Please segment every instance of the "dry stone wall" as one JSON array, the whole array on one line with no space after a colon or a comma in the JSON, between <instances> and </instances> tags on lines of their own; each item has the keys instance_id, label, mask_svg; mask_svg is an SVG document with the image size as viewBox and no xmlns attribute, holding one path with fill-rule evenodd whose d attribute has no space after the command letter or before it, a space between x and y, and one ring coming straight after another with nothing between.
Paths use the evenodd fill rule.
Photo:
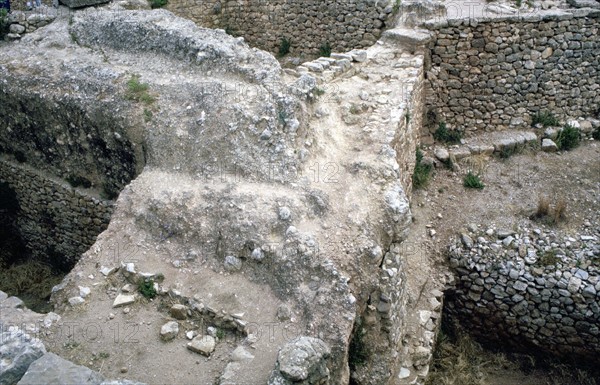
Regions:
<instances>
[{"instance_id":1,"label":"dry stone wall","mask_svg":"<svg viewBox=\"0 0 600 385\"><path fill-rule=\"evenodd\" d=\"M24 165L9 161L4 157L0 162L0 182L6 183L15 192L19 205L18 219L17 224L25 245L32 255L62 268L71 267L88 248L95 242L97 235L107 227L113 210L112 201L108 201L97 198L83 190L72 188L67 184Z\"/></svg>"},{"instance_id":2,"label":"dry stone wall","mask_svg":"<svg viewBox=\"0 0 600 385\"><path fill-rule=\"evenodd\" d=\"M575 359L579 358L596 360L600 347L600 330L598 326L600 319L600 274L597 261L600 257L599 234L597 229L588 227L575 236L567 236L551 230L535 229L521 229L517 231L498 229L489 229L461 235L461 239L450 248L450 262L458 278L456 288L448 305L449 312L459 318L473 334L485 340L509 345L518 349L532 349Z\"/></svg>"},{"instance_id":3,"label":"dry stone wall","mask_svg":"<svg viewBox=\"0 0 600 385\"><path fill-rule=\"evenodd\" d=\"M386 25L393 15L394 8L392 0L300 0L247 0L227 1L213 0L198 2L194 0L171 0L166 8L182 17L190 19L203 27L224 29L233 35L242 36L253 46L273 52L277 52L283 38L291 42L290 53L295 54L318 54L322 45L328 44L334 51L341 52L373 45L378 39Z\"/></svg>"},{"instance_id":4,"label":"dry stone wall","mask_svg":"<svg viewBox=\"0 0 600 385\"><path fill-rule=\"evenodd\" d=\"M424 25L435 33L429 46L430 62L427 69L429 85L428 104L430 124L440 120L447 122L451 127L469 130L500 130L524 126L530 123L530 116L539 111L549 111L561 118L585 116L595 116L600 108L600 10L580 9L579 10L538 12L525 15L483 19L448 20L443 22L431 22Z\"/></svg>"}]
</instances>

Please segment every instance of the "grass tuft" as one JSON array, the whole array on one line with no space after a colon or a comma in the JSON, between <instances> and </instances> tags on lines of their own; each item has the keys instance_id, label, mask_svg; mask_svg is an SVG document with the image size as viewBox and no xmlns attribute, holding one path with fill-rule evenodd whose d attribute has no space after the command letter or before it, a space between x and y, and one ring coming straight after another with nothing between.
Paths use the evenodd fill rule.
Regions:
<instances>
[{"instance_id":1,"label":"grass tuft","mask_svg":"<svg viewBox=\"0 0 600 385\"><path fill-rule=\"evenodd\" d=\"M278 54L279 57L283 57L289 53L290 51L291 46L291 42L290 40L286 38L282 38L279 45Z\"/></svg>"},{"instance_id":2,"label":"grass tuft","mask_svg":"<svg viewBox=\"0 0 600 385\"><path fill-rule=\"evenodd\" d=\"M533 220L537 220L542 222L548 225L556 225L562 221L566 220L567 206L567 201L563 198L559 198L554 205L552 209L550 198L549 200L546 196L539 195L538 202L536 210L529 218Z\"/></svg>"},{"instance_id":3,"label":"grass tuft","mask_svg":"<svg viewBox=\"0 0 600 385\"><path fill-rule=\"evenodd\" d=\"M535 212L534 216L538 218L541 218L549 214L550 210L550 202L548 198L540 195L536 212Z\"/></svg>"},{"instance_id":4,"label":"grass tuft","mask_svg":"<svg viewBox=\"0 0 600 385\"><path fill-rule=\"evenodd\" d=\"M463 181L463 186L467 188L479 189L483 189L485 186L481 180L479 176L470 171L464 176Z\"/></svg>"},{"instance_id":5,"label":"grass tuft","mask_svg":"<svg viewBox=\"0 0 600 385\"><path fill-rule=\"evenodd\" d=\"M554 209L553 215L553 219L554 223L558 223L566 218L566 216L567 204L565 200L561 198L557 202Z\"/></svg>"},{"instance_id":6,"label":"grass tuft","mask_svg":"<svg viewBox=\"0 0 600 385\"><path fill-rule=\"evenodd\" d=\"M154 280L147 280L141 279L138 283L138 290L145 298L150 299L156 297L157 293L154 287Z\"/></svg>"},{"instance_id":7,"label":"grass tuft","mask_svg":"<svg viewBox=\"0 0 600 385\"><path fill-rule=\"evenodd\" d=\"M329 43L330 42L326 42L320 46L320 48L319 53L321 57L330 57L331 55L332 49Z\"/></svg>"},{"instance_id":8,"label":"grass tuft","mask_svg":"<svg viewBox=\"0 0 600 385\"><path fill-rule=\"evenodd\" d=\"M433 359L432 370L425 383L427 385L485 385L485 370L494 363L479 344L472 340L468 335L458 329L448 334L441 331L438 336L437 344Z\"/></svg>"},{"instance_id":9,"label":"grass tuft","mask_svg":"<svg viewBox=\"0 0 600 385\"><path fill-rule=\"evenodd\" d=\"M146 83L140 83L140 75L132 75L130 79L127 82L127 88L125 97L130 100L137 102L141 102L148 105L152 104L156 101L155 97L149 93L149 85Z\"/></svg>"},{"instance_id":10,"label":"grass tuft","mask_svg":"<svg viewBox=\"0 0 600 385\"><path fill-rule=\"evenodd\" d=\"M579 145L580 141L580 130L574 127L567 124L563 128L558 134L557 138L556 138L555 142L560 150L567 151L575 148Z\"/></svg>"},{"instance_id":11,"label":"grass tuft","mask_svg":"<svg viewBox=\"0 0 600 385\"><path fill-rule=\"evenodd\" d=\"M442 142L451 144L455 144L459 143L463 136L462 132L458 130L449 130L444 122L440 122L438 127L436 131L433 135L435 140Z\"/></svg>"},{"instance_id":12,"label":"grass tuft","mask_svg":"<svg viewBox=\"0 0 600 385\"><path fill-rule=\"evenodd\" d=\"M538 124L542 124L543 127L557 126L561 125L560 124L557 118L551 113L547 111L542 111L544 112L539 112L535 114L532 118L532 122L531 124L532 126L536 126Z\"/></svg>"},{"instance_id":13,"label":"grass tuft","mask_svg":"<svg viewBox=\"0 0 600 385\"><path fill-rule=\"evenodd\" d=\"M39 261L31 260L5 267L0 259L0 280L2 288L7 294L21 298L28 307L35 311L43 312L47 311L49 306L47 301L51 293L52 288L61 282L62 276L56 273L51 266Z\"/></svg>"},{"instance_id":14,"label":"grass tuft","mask_svg":"<svg viewBox=\"0 0 600 385\"><path fill-rule=\"evenodd\" d=\"M161 8L167 5L168 4L168 0L149 0L151 8L154 9Z\"/></svg>"},{"instance_id":15,"label":"grass tuft","mask_svg":"<svg viewBox=\"0 0 600 385\"><path fill-rule=\"evenodd\" d=\"M556 251L555 250L551 250L551 251L544 252L536 262L535 265L539 266L540 267L551 266L555 265L560 262L561 262L561 259L556 255Z\"/></svg>"},{"instance_id":16,"label":"grass tuft","mask_svg":"<svg viewBox=\"0 0 600 385\"><path fill-rule=\"evenodd\" d=\"M2 37L8 30L9 25L8 18L8 10L4 8L0 8L0 37Z\"/></svg>"},{"instance_id":17,"label":"grass tuft","mask_svg":"<svg viewBox=\"0 0 600 385\"><path fill-rule=\"evenodd\" d=\"M422 163L423 158L423 154L421 150L417 148L416 155L416 162L412 178L413 188L418 189L422 188L422 187L426 186L430 179L431 175L432 167L431 165Z\"/></svg>"}]
</instances>

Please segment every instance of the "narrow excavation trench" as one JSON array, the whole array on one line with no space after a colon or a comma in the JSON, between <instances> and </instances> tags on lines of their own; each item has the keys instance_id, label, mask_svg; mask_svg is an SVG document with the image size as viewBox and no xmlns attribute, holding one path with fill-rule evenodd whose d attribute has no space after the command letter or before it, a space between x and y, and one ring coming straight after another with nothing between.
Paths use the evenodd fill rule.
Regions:
<instances>
[{"instance_id":1,"label":"narrow excavation trench","mask_svg":"<svg viewBox=\"0 0 600 385\"><path fill-rule=\"evenodd\" d=\"M468 327L468 320L461 320L451 311L454 304L454 291L446 291L440 331L437 339L431 366L430 374L425 385L449 384L462 385L600 385L600 371L596 365L575 360L561 360L541 353L524 345L521 350L514 346L510 347L494 339L495 332L490 330L489 339L485 340L476 337L471 334Z\"/></svg>"},{"instance_id":2,"label":"narrow excavation trench","mask_svg":"<svg viewBox=\"0 0 600 385\"><path fill-rule=\"evenodd\" d=\"M25 302L26 306L35 311L43 313L50 311L51 307L48 302L52 287L60 282L66 273L70 270L68 266L53 265L33 257L31 252L27 248L19 229L18 220L19 222L20 206L15 192L7 183L0 183L0 289L10 295L19 297Z\"/></svg>"}]
</instances>

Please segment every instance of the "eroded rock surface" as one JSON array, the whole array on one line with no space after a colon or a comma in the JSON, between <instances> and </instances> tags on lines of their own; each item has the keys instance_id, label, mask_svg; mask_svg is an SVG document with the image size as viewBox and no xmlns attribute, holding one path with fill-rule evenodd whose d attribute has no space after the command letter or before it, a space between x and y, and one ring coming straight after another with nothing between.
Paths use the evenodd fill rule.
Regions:
<instances>
[{"instance_id":1,"label":"eroded rock surface","mask_svg":"<svg viewBox=\"0 0 600 385\"><path fill-rule=\"evenodd\" d=\"M359 63L339 81L340 93L315 101L317 81L308 73L293 79L285 77L274 57L220 31L206 30L164 11L112 11L92 9L74 13L72 20L58 19L42 32L25 35L19 45L5 45L0 60L9 95L18 96L18 85L31 91L37 104L58 120L47 134L50 148L62 157L35 157L33 163L61 176L60 159L66 159L72 170L83 175L89 162L90 183L122 189L109 225L52 296L64 320L55 330L75 321L75 336L86 335L83 326L102 318L104 352L111 357L136 357L136 365L128 367L130 378L146 381L184 383L192 375L182 371L160 370L165 354L175 354L180 365L193 367L200 356L185 349L186 337L203 336L211 327L215 345L210 360L198 361L204 369L193 374L195 383L213 383L217 378L265 384L289 342L301 334L314 339L300 341L319 358L309 361L309 375L333 383L349 382L347 355L357 315L369 309L373 331L382 323L385 332L376 350L389 357L377 363L380 372L373 381L390 375L393 352L402 335L402 317L395 311L403 305L400 246L411 220L408 198L419 117L420 100L410 98L420 87L422 58L405 57L395 45L386 43L361 53ZM89 134L94 144L100 138L107 152L96 158L83 149L80 163L66 158L70 151L55 143L71 117L59 118L66 99L80 115L105 122ZM169 308L176 303L189 309L189 317L181 322L179 334L168 342L160 340L160 327L170 320ZM114 328L127 328L133 320L144 320L134 337L152 345L153 355L140 354L140 345L114 342ZM212 357L229 357L239 341L253 347L254 359L230 363ZM33 115L31 121L15 121L14 129L23 130L46 121ZM85 130L86 120L74 120L74 136L60 142L67 143ZM370 97L364 90L372 80L381 88ZM121 365L112 365L103 369L116 378ZM401 89L392 85L406 76L413 80ZM107 160L113 169L93 174ZM111 307L125 297L131 299L122 307ZM80 287L91 288L84 298L80 296ZM68 298L77 298L77 307L70 306ZM81 357L91 353L83 343ZM43 60L31 54L43 50ZM112 115L117 129L109 130ZM277 312L283 303L290 311ZM405 112L413 107L414 119ZM66 349L57 340L56 350ZM114 151L125 156L110 158Z\"/></svg>"},{"instance_id":2,"label":"eroded rock surface","mask_svg":"<svg viewBox=\"0 0 600 385\"><path fill-rule=\"evenodd\" d=\"M33 362L46 353L45 347L39 339L33 338L31 336L16 328L10 330L4 331L2 326L0 337L0 354L2 358L0 361L0 384L5 385L11 385L17 383L27 370L31 364Z\"/></svg>"}]
</instances>

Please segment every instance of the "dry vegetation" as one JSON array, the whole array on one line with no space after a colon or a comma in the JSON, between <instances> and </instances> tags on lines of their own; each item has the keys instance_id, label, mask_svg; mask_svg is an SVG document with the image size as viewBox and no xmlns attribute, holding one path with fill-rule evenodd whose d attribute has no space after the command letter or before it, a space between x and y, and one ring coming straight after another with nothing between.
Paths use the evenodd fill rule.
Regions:
<instances>
[{"instance_id":1,"label":"dry vegetation","mask_svg":"<svg viewBox=\"0 0 600 385\"><path fill-rule=\"evenodd\" d=\"M510 354L488 350L470 337L467 332L458 325L444 317L443 329L439 334L430 374L425 385L600 385L598 378L599 372L593 372L594 368L587 370L543 358L537 358L531 355L517 354Z\"/></svg>"},{"instance_id":2,"label":"dry vegetation","mask_svg":"<svg viewBox=\"0 0 600 385\"><path fill-rule=\"evenodd\" d=\"M567 214L567 202L563 197L555 198L555 202L552 206L550 199L544 195L540 195L538 199L537 209L530 217L530 219L540 221L548 225L555 225L566 220Z\"/></svg>"}]
</instances>

